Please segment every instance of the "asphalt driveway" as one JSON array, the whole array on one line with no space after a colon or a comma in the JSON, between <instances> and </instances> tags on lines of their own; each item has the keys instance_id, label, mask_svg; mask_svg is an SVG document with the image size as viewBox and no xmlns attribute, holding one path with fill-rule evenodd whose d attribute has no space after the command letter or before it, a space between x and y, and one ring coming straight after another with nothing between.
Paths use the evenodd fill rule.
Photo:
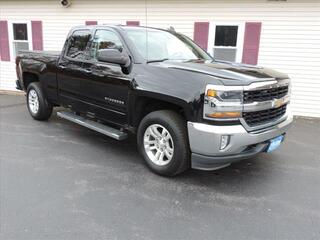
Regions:
<instances>
[{"instance_id":1,"label":"asphalt driveway","mask_svg":"<svg viewBox=\"0 0 320 240\"><path fill-rule=\"evenodd\" d=\"M226 239L320 239L320 120L296 119L293 126L281 148L272 154L262 154L255 159L247 160L215 172L204 172L191 170L175 178L164 178L153 174L144 165L136 150L135 138L119 142L61 119L54 114L48 122L39 122L32 120L28 113L22 96L14 96L0 95L0 235L0 239L21 239L25 240L48 239Z\"/></svg>"}]
</instances>

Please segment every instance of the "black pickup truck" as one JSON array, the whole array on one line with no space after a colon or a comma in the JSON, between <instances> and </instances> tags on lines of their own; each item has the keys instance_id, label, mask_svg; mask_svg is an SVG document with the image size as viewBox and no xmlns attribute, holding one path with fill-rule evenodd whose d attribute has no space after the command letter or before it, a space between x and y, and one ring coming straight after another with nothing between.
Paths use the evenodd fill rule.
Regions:
<instances>
[{"instance_id":1,"label":"black pickup truck","mask_svg":"<svg viewBox=\"0 0 320 240\"><path fill-rule=\"evenodd\" d=\"M131 133L136 134L139 150L149 168L157 174L172 176L190 168L206 170L215 170L229 165L233 162L252 157L261 152L271 152L279 146L292 122L292 117L289 112L290 90L290 81L287 75L262 67L217 61L187 37L172 30L141 27L97 25L98 26L81 26L73 28L68 35L61 53L29 51L21 52L16 59L17 88L26 91L28 111L35 120L48 120L55 106L63 106L67 110L57 112L58 116L122 141Z\"/></svg>"}]
</instances>

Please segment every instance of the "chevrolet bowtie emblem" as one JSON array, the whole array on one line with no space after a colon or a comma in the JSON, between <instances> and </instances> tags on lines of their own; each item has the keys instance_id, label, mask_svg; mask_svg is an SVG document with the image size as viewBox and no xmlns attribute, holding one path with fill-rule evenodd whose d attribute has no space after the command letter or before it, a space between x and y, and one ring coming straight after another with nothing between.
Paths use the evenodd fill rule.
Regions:
<instances>
[{"instance_id":1,"label":"chevrolet bowtie emblem","mask_svg":"<svg viewBox=\"0 0 320 240\"><path fill-rule=\"evenodd\" d=\"M273 107L276 108L280 107L284 104L284 100L282 99L275 99L273 102Z\"/></svg>"}]
</instances>

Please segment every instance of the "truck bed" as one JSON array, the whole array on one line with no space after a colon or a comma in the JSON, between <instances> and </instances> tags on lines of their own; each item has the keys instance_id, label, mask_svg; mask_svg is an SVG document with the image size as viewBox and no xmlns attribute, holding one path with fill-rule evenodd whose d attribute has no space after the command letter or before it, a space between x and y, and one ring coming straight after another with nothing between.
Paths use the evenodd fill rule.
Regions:
<instances>
[{"instance_id":1,"label":"truck bed","mask_svg":"<svg viewBox=\"0 0 320 240\"><path fill-rule=\"evenodd\" d=\"M61 51L33 51L27 50L29 51L24 50L23 51L19 51L19 55L24 55L37 56L41 55L39 56L48 56L46 57L52 56L59 57L61 53Z\"/></svg>"},{"instance_id":2,"label":"truck bed","mask_svg":"<svg viewBox=\"0 0 320 240\"><path fill-rule=\"evenodd\" d=\"M28 60L45 63L46 64L51 65L51 64L55 65L57 62L60 56L61 51L20 51L18 57L18 58Z\"/></svg>"}]
</instances>

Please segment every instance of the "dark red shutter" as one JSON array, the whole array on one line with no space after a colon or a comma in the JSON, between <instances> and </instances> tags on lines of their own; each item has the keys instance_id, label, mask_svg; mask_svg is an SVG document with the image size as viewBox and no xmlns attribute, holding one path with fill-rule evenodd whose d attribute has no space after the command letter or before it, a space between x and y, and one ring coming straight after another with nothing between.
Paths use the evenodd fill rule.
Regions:
<instances>
[{"instance_id":1,"label":"dark red shutter","mask_svg":"<svg viewBox=\"0 0 320 240\"><path fill-rule=\"evenodd\" d=\"M0 55L1 61L10 61L10 54L9 45L8 28L8 22L6 21L0 21Z\"/></svg>"},{"instance_id":2,"label":"dark red shutter","mask_svg":"<svg viewBox=\"0 0 320 240\"><path fill-rule=\"evenodd\" d=\"M139 26L140 24L140 22L138 21L128 21L127 20L126 25L131 26Z\"/></svg>"},{"instance_id":3,"label":"dark red shutter","mask_svg":"<svg viewBox=\"0 0 320 240\"><path fill-rule=\"evenodd\" d=\"M199 46L205 50L207 50L208 44L209 25L209 22L195 22L194 25L194 40Z\"/></svg>"},{"instance_id":4,"label":"dark red shutter","mask_svg":"<svg viewBox=\"0 0 320 240\"><path fill-rule=\"evenodd\" d=\"M85 24L88 25L96 25L99 23L96 21L86 21Z\"/></svg>"},{"instance_id":5,"label":"dark red shutter","mask_svg":"<svg viewBox=\"0 0 320 240\"><path fill-rule=\"evenodd\" d=\"M242 61L243 63L256 65L258 61L259 47L260 43L261 27L261 22L247 22L245 26L244 44L243 48L243 52Z\"/></svg>"},{"instance_id":6,"label":"dark red shutter","mask_svg":"<svg viewBox=\"0 0 320 240\"><path fill-rule=\"evenodd\" d=\"M33 50L43 50L43 39L42 22L40 21L31 21L32 33Z\"/></svg>"}]
</instances>

